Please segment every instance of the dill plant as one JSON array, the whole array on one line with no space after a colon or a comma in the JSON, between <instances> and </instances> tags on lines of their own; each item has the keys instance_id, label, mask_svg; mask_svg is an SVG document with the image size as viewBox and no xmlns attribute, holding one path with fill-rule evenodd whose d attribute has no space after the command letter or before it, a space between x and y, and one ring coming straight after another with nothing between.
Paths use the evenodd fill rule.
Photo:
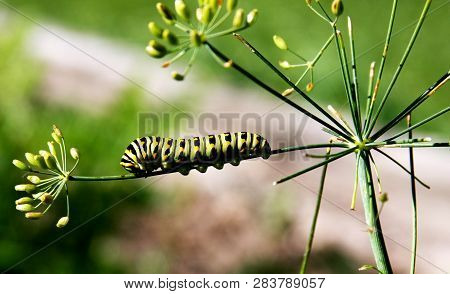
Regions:
<instances>
[{"instance_id":1,"label":"dill plant","mask_svg":"<svg viewBox=\"0 0 450 294\"><path fill-rule=\"evenodd\" d=\"M346 19L349 39L345 40L340 29L341 17L344 8L342 0L332 0L328 9L318 0L305 0L307 7L330 27L330 36L323 44L312 59L307 59L290 48L287 41L279 35L272 36L275 46L292 54L301 63L295 63L285 60L279 62L281 70L268 59L239 33L255 23L259 11L255 9L246 14L237 6L238 0L199 0L197 8L192 11L184 0L175 0L174 10L162 3L157 3L156 8L166 28L152 20L148 25L152 38L145 49L152 58L172 57L163 63L164 69L188 54L192 54L183 72L173 71L171 75L177 81L185 80L200 50L204 47L221 66L236 71L280 100L322 125L323 131L331 136L329 141L310 145L292 146L272 150L271 155L277 155L302 150L325 149L324 155L307 155L323 161L278 180L273 184L280 184L318 168L322 168L321 180L314 213L299 273L306 273L327 173L327 168L330 163L352 154L355 159L355 179L350 208L355 209L358 189L363 204L369 237L375 264L363 265L360 270L372 269L380 273L393 273L382 232L380 213L388 198L387 193L382 190L375 161L372 155L375 151L385 156L410 175L411 184L413 229L412 236L411 273L415 272L417 240L417 220L416 183L429 187L415 176L413 149L418 148L449 148L449 142L433 142L430 137L419 138L413 137L413 130L447 113L449 106L421 121L412 124L412 112L429 99L448 81L450 72L445 73L393 118L378 129L375 129L383 109L417 39L432 1L426 0L418 22L392 77L388 82L384 94L380 94L380 85L384 82L383 75L397 11L397 0L393 0L384 46L378 66L375 61L371 63L368 73L369 83L365 89L358 83L358 76L362 74L357 67L355 47L351 18ZM60 218L56 225L60 228L66 226L69 220L69 194L68 183L72 181L117 181L148 177L177 172L178 167L168 170L158 170L142 174L129 174L110 176L83 176L73 175L81 157L76 147L67 151L64 137L60 129L54 125L52 135L53 141L48 142L48 151L42 150L37 154L25 153L26 162L15 159L12 164L26 173L28 183L16 185L16 191L27 194L16 201L16 209L25 213L25 218L40 219L62 193L66 196L67 214ZM332 42L337 50L343 83L349 108L350 120L331 105L324 108L306 93L314 89L314 68L326 50L332 49ZM275 89L252 74L211 43L215 38L233 35L289 87L281 91ZM410 168L404 166L381 149L406 148L409 153ZM304 68L303 73L293 81L281 71L294 68ZM318 112L320 116L301 106L291 96L295 92ZM388 137L387 132L405 120L408 127ZM68 153L75 163L69 169L67 161ZM300 85L308 77L305 92ZM228 29L218 30L229 21ZM381 203L380 209L377 202Z\"/></svg>"}]
</instances>

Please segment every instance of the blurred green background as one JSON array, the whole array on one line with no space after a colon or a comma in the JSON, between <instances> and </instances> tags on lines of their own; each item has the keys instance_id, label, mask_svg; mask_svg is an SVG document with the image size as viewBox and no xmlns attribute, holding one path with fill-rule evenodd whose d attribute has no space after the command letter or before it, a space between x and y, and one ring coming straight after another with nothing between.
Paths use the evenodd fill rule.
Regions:
<instances>
[{"instance_id":1,"label":"blurred green background","mask_svg":"<svg viewBox=\"0 0 450 294\"><path fill-rule=\"evenodd\" d=\"M155 105L145 98L148 94L132 84L118 93L115 101L93 113L52 99L42 86L46 66L29 56L34 46L27 40L30 31L38 25L50 23L93 36L107 38L140 50L141 55L145 55L144 47L149 38L147 23L156 17L154 6L156 1L142 0L129 1L109 0L49 1L8 0L0 3L0 177L2 181L0 209L0 270L17 273L161 273L182 271L203 272L209 268L177 266L177 246L163 242L138 258L128 258L124 251L137 249L121 247L119 237L126 238L129 227L142 226L143 216L159 211L169 218L175 218L186 201L190 201L189 194L171 198L148 186L103 214L97 214L144 185L146 181L95 184L91 183L71 185L71 199L72 215L70 225L63 230L56 230L54 223L64 210L63 206L53 209L43 220L36 222L26 221L14 208L13 202L17 197L12 187L21 181L20 174L11 164L12 159L22 157L23 152L39 150L44 147L53 123L61 127L68 141L81 151L82 159L77 173L85 175L114 174L122 172L117 162L124 147L137 132L135 120L137 112L150 109L155 112L174 110L160 104ZM247 11L254 7L259 8L260 16L256 25L242 34L274 62L289 57L275 48L271 40L273 33L284 37L292 48L310 59L329 36L329 27L309 11L303 1L286 0L282 1L239 1ZM383 115L385 121L397 113L448 70L450 45L446 28L450 26L449 1L438 0L433 3L427 20ZM345 1L345 13L353 17L357 53L365 53L358 60L362 88L366 85L366 70L371 62L379 59L392 1ZM316 67L315 76L318 82L311 96L323 105L331 102L342 110L345 102L333 45ZM400 1L385 77L390 78L413 30L411 25L419 16L424 1ZM225 269L213 269L218 272L296 272L300 251L243 259L241 263ZM224 37L213 42L236 61L279 90L286 86L232 37ZM202 53L192 72L202 79L232 84L236 87L253 89L254 85L240 77L237 73L219 68L209 55ZM351 257L334 248L318 253L311 268L319 272L357 272ZM420 119L447 106L449 91L447 87L422 107L414 119ZM448 119L442 118L421 129L448 138ZM188 103L180 92L176 105L195 112L201 110L201 103ZM160 79L169 84L173 83L167 71L162 70ZM170 228L170 222L159 222ZM332 1L323 1L326 7ZM46 247L53 240L59 241ZM92 217L96 218L83 225Z\"/></svg>"}]
</instances>

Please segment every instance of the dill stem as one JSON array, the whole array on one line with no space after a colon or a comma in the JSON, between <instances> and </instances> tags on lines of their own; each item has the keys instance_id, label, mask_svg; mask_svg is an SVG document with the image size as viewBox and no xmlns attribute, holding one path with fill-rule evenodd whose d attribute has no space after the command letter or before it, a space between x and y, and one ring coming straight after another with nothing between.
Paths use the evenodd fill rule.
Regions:
<instances>
[{"instance_id":1,"label":"dill stem","mask_svg":"<svg viewBox=\"0 0 450 294\"><path fill-rule=\"evenodd\" d=\"M307 242L303 256L299 273L304 275L306 272L307 266L311 252L317 221L320 209L322 197L324 189L325 180L327 171L328 163L323 166L321 177L319 189L318 193L312 222ZM328 148L325 155L326 159L328 159L328 154L329 156L332 148Z\"/></svg>"},{"instance_id":2,"label":"dill stem","mask_svg":"<svg viewBox=\"0 0 450 294\"><path fill-rule=\"evenodd\" d=\"M411 187L412 205L412 238L411 242L412 242L410 269L410 273L413 274L415 273L416 262L417 244L418 235L417 232L418 227L417 214L417 199L415 179L414 158L413 151L413 147L408 148L409 152L409 160L411 173L410 176ZM410 128L411 126L411 114L409 114L406 119L407 121L407 127ZM408 130L408 138L411 139L412 137L412 130Z\"/></svg>"}]
</instances>

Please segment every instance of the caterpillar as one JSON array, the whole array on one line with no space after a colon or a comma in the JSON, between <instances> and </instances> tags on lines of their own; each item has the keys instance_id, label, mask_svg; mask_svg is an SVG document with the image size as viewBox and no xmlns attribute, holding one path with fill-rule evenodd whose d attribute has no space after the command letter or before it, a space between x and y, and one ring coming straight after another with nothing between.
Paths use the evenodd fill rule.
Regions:
<instances>
[{"instance_id":1,"label":"caterpillar","mask_svg":"<svg viewBox=\"0 0 450 294\"><path fill-rule=\"evenodd\" d=\"M212 166L218 169L222 169L225 163L229 163L236 166L243 160L259 157L266 159L271 155L271 149L269 143L261 136L257 134L245 132L239 132L235 133L224 133L217 135L210 135L203 137L195 137L184 139L179 139L165 138L154 136L148 136L136 139L129 144L122 157L120 164L126 171L139 175L144 175L149 173L158 169L164 170L174 170L184 175L188 175L191 169L195 169L202 173L206 172L208 167Z\"/></svg>"}]
</instances>

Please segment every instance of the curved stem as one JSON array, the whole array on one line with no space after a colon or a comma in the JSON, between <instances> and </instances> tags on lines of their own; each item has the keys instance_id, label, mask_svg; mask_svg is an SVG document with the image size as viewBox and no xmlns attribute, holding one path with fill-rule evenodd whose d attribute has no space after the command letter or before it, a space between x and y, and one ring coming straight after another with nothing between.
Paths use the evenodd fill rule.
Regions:
<instances>
[{"instance_id":1,"label":"curved stem","mask_svg":"<svg viewBox=\"0 0 450 294\"><path fill-rule=\"evenodd\" d=\"M390 263L383 235L380 221L378 217L378 211L374 189L370 163L367 151L362 150L358 162L359 166L358 170L359 178L359 183L365 214L366 222L369 228L369 233L370 241L375 261L379 272L386 274L388 273L392 273L392 269Z\"/></svg>"}]
</instances>

